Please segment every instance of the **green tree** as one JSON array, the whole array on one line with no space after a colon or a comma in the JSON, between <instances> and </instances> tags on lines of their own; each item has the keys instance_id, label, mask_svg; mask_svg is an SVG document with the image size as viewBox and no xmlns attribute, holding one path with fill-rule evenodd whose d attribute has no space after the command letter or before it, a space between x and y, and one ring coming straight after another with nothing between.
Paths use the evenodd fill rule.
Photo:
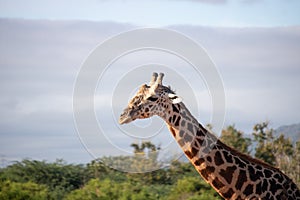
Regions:
<instances>
[{"instance_id":1,"label":"green tree","mask_svg":"<svg viewBox=\"0 0 300 200\"><path fill-rule=\"evenodd\" d=\"M270 129L269 126L269 122L264 122L254 125L253 130L253 132L254 140L256 144L255 153L255 157L264 161L269 164L274 166L276 164L276 160L275 155L273 151L273 129Z\"/></svg>"},{"instance_id":2,"label":"green tree","mask_svg":"<svg viewBox=\"0 0 300 200\"><path fill-rule=\"evenodd\" d=\"M185 177L183 178L178 180L177 182L171 190L170 194L167 199L170 200L191 200L200 199L211 200L222 199L210 186L199 177Z\"/></svg>"},{"instance_id":3,"label":"green tree","mask_svg":"<svg viewBox=\"0 0 300 200\"><path fill-rule=\"evenodd\" d=\"M103 181L96 179L91 179L83 188L75 190L66 196L65 200L116 200L114 199L123 200L149 200L156 199L157 196L150 187L142 185L134 185L129 182L122 182L120 183L112 181L108 179L102 180Z\"/></svg>"},{"instance_id":4,"label":"green tree","mask_svg":"<svg viewBox=\"0 0 300 200\"><path fill-rule=\"evenodd\" d=\"M288 174L291 168L290 166L291 162L290 162L292 158L294 151L293 145L290 139L289 138L285 138L283 134L281 134L278 138L274 139L273 144L273 152L275 156L276 167L280 168L282 171Z\"/></svg>"},{"instance_id":5,"label":"green tree","mask_svg":"<svg viewBox=\"0 0 300 200\"><path fill-rule=\"evenodd\" d=\"M148 141L144 142L142 142L141 145L140 145L136 143L132 143L131 146L132 147L134 148L134 154L137 156L144 156L149 159L156 161L158 154L157 150L158 151L160 150L160 146L157 147L156 145Z\"/></svg>"},{"instance_id":6,"label":"green tree","mask_svg":"<svg viewBox=\"0 0 300 200\"><path fill-rule=\"evenodd\" d=\"M170 182L170 178L168 175L167 171L163 169L161 169L162 165L158 160L159 151L161 146L157 146L150 142L142 142L140 145L135 143L131 144L132 147L134 147L134 155L131 159L132 163L131 164L131 168L135 170L135 172L139 172L137 173L131 173L127 174L127 178L128 177L130 181L143 183L144 184L150 184L148 183L155 184L162 183L167 184Z\"/></svg>"},{"instance_id":7,"label":"green tree","mask_svg":"<svg viewBox=\"0 0 300 200\"><path fill-rule=\"evenodd\" d=\"M236 129L234 125L231 125L224 129L223 128L220 139L226 144L231 147L238 150L243 153L249 154L250 153L249 148L251 144L251 140L252 139L243 137L243 132Z\"/></svg>"},{"instance_id":8,"label":"green tree","mask_svg":"<svg viewBox=\"0 0 300 200\"><path fill-rule=\"evenodd\" d=\"M117 170L119 165L126 165L126 158L123 157L125 156L113 156L115 157L109 156L111 157L105 157L97 159L94 160L87 164L86 169L87 173L86 176L90 178L94 178L103 180L104 179L110 179L116 181L125 181L126 179L125 173L121 172L122 171Z\"/></svg>"},{"instance_id":9,"label":"green tree","mask_svg":"<svg viewBox=\"0 0 300 200\"><path fill-rule=\"evenodd\" d=\"M292 157L289 168L289 173L288 175L295 181L299 188L300 188L300 140L299 140L295 143L294 148L294 149Z\"/></svg>"},{"instance_id":10,"label":"green tree","mask_svg":"<svg viewBox=\"0 0 300 200\"><path fill-rule=\"evenodd\" d=\"M55 199L61 199L66 193L70 191L78 188L85 184L85 170L83 165L73 165L67 164L62 160L58 160L52 163L48 163L44 161L29 160L25 159L25 160L16 163L2 170L1 177L2 180L9 180L13 182L23 183L32 182L36 183L40 185L46 185L51 193L52 197Z\"/></svg>"},{"instance_id":11,"label":"green tree","mask_svg":"<svg viewBox=\"0 0 300 200\"><path fill-rule=\"evenodd\" d=\"M75 190L69 193L65 198L65 199L69 200L81 200L79 199L85 200L104 199L102 200L111 199L119 199L120 195L120 191L122 191L122 187L118 191L119 184L116 184L108 179L101 181L98 179L91 179L83 188Z\"/></svg>"},{"instance_id":12,"label":"green tree","mask_svg":"<svg viewBox=\"0 0 300 200\"><path fill-rule=\"evenodd\" d=\"M0 183L0 199L7 200L42 200L51 199L48 192L47 187L44 185L39 185L33 182L21 183L12 182L8 180L1 182Z\"/></svg>"}]
</instances>

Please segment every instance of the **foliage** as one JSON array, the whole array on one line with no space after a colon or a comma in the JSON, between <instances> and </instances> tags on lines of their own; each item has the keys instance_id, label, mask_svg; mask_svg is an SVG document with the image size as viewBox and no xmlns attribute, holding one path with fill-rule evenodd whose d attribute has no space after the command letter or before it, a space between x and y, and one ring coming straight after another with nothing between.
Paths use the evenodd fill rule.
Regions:
<instances>
[{"instance_id":1,"label":"foliage","mask_svg":"<svg viewBox=\"0 0 300 200\"><path fill-rule=\"evenodd\" d=\"M300 138L296 143L294 149L292 157L290 160L289 171L287 172L290 177L294 179L300 189Z\"/></svg>"},{"instance_id":2,"label":"foliage","mask_svg":"<svg viewBox=\"0 0 300 200\"><path fill-rule=\"evenodd\" d=\"M226 144L234 148L234 149L238 149L240 152L248 154L250 153L249 148L251 144L251 140L252 139L243 137L243 132L236 129L234 125L231 125L224 129L223 128L220 139Z\"/></svg>"},{"instance_id":3,"label":"foliage","mask_svg":"<svg viewBox=\"0 0 300 200\"><path fill-rule=\"evenodd\" d=\"M287 138L286 139L282 133L275 141L274 139L274 147L273 151L276 157L276 167L280 168L283 172L293 179L300 189L300 140L297 141L293 147L291 140Z\"/></svg>"},{"instance_id":4,"label":"foliage","mask_svg":"<svg viewBox=\"0 0 300 200\"><path fill-rule=\"evenodd\" d=\"M289 170L290 166L288 165L289 161L289 160L293 154L293 147L292 143L290 139L285 138L283 134L281 134L278 138L273 141L273 152L275 156L275 160L276 166L280 168L283 172L287 172Z\"/></svg>"},{"instance_id":5,"label":"foliage","mask_svg":"<svg viewBox=\"0 0 300 200\"><path fill-rule=\"evenodd\" d=\"M255 157L264 161L280 169L292 179L294 180L296 184L300 187L300 155L299 157L300 149L300 140L293 145L292 141L288 138L285 138L284 133L280 134L278 138L274 139L273 134L274 130L269 128L269 122L261 122L263 123L256 124L253 129L254 140L257 144L255 150Z\"/></svg>"},{"instance_id":6,"label":"foliage","mask_svg":"<svg viewBox=\"0 0 300 200\"><path fill-rule=\"evenodd\" d=\"M129 182L122 182L120 183L112 181L108 179L101 181L98 179L92 179L81 189L76 190L71 192L65 199L68 200L74 200L78 199L79 200L83 199L86 200L101 199L105 200L112 199L110 200L118 199L123 200L130 199L134 200L135 199L156 199L156 195L153 191L149 186L139 185L135 185Z\"/></svg>"},{"instance_id":7,"label":"foliage","mask_svg":"<svg viewBox=\"0 0 300 200\"><path fill-rule=\"evenodd\" d=\"M254 125L253 130L254 141L257 143L255 150L255 157L262 160L271 165L275 166L276 162L276 158L274 153L273 150L273 132L274 130L269 128L269 122L264 122Z\"/></svg>"},{"instance_id":8,"label":"foliage","mask_svg":"<svg viewBox=\"0 0 300 200\"><path fill-rule=\"evenodd\" d=\"M166 168L162 168L163 164L158 161L158 147L148 142L140 144L133 144L134 152L134 156L129 156L105 157L94 160L85 165L66 164L62 159L51 163L43 161L30 160L26 159L1 169L0 170L0 199L75 199L101 199L105 200L113 199L130 200L157 199L168 200L177 199L198 200L221 199L221 197L206 183L201 179L198 173L190 163L174 161ZM243 137L243 133L235 128L234 125L227 127L222 133L221 139L227 144L245 153L249 153L249 147L255 145L254 152L256 157L265 161L273 164L281 169L300 186L300 140L294 143L283 134L277 138L273 138L273 131L267 122L263 122L255 125L253 129L254 138L253 143L248 139ZM147 170L151 171L147 173L125 173L107 166L119 167L122 166L127 169L135 170L135 172L141 172ZM155 171L148 170L152 168L161 168Z\"/></svg>"},{"instance_id":9,"label":"foliage","mask_svg":"<svg viewBox=\"0 0 300 200\"><path fill-rule=\"evenodd\" d=\"M204 199L209 200L222 199L213 189L198 176L196 178L195 176L191 177L188 176L178 180L174 187L172 188L171 193L168 198L168 200L181 200L189 199L187 200L198 199Z\"/></svg>"},{"instance_id":10,"label":"foliage","mask_svg":"<svg viewBox=\"0 0 300 200\"><path fill-rule=\"evenodd\" d=\"M32 161L26 159L20 162L17 162L3 170L1 174L1 180L9 180L13 182L17 182L21 183L32 182L43 185L46 185L52 192L53 198L57 199L61 199L65 193L78 188L84 184L85 175L84 171L84 167L81 165L75 165L65 164L62 160L58 160L53 163L48 163L44 161Z\"/></svg>"},{"instance_id":11,"label":"foliage","mask_svg":"<svg viewBox=\"0 0 300 200\"><path fill-rule=\"evenodd\" d=\"M162 164L162 163L158 162L158 155L160 147L156 147L155 145L150 142L142 142L141 145L134 143L130 146L134 148L134 156L124 156L108 157L104 157L100 159L100 163L101 162L109 166L114 169L115 169L132 173L139 173L150 172L157 169L161 168Z\"/></svg>"},{"instance_id":12,"label":"foliage","mask_svg":"<svg viewBox=\"0 0 300 200\"><path fill-rule=\"evenodd\" d=\"M22 183L13 182L8 180L6 181L0 182L0 199L11 200L25 200L23 199L30 200L38 200L49 199L48 191L46 187L47 186L37 184L32 182Z\"/></svg>"},{"instance_id":13,"label":"foliage","mask_svg":"<svg viewBox=\"0 0 300 200\"><path fill-rule=\"evenodd\" d=\"M109 160L114 160L114 158L115 158L115 161L118 162L122 161L123 157L119 156L117 157L105 157L103 158L94 160L87 164L86 169L86 177L90 178L89 179L93 178L102 179L100 180L107 179L113 180L119 182L126 181L127 179L123 172L107 166L112 166L107 162L102 161L106 159Z\"/></svg>"}]
</instances>

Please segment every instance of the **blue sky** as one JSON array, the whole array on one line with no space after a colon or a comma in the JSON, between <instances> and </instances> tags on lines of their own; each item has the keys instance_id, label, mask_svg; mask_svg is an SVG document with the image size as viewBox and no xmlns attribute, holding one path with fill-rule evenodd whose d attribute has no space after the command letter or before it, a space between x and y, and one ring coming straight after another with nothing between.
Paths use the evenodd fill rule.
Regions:
<instances>
[{"instance_id":1,"label":"blue sky","mask_svg":"<svg viewBox=\"0 0 300 200\"><path fill-rule=\"evenodd\" d=\"M224 83L226 99L226 114L225 125L236 123L236 127L250 134L254 123L270 120L272 127L276 128L280 126L300 122L300 105L300 44L300 19L299 15L300 1L292 0L242 0L238 1L224 0L209 0L119 1L92 0L88 1L6 1L0 0L0 123L0 156L8 161L26 158L53 160L62 158L70 162L87 162L93 159L82 145L77 134L73 117L72 99L74 83L83 62L95 47L114 35L138 27L166 27L186 35L202 45L216 64ZM195 111L197 107L189 97L189 93L170 74L166 74L166 82L173 87L200 121L205 124L210 122L211 112L209 95L204 91L198 91L198 103L200 114ZM121 66L138 65L138 62L152 58L156 61L167 62L171 67L182 63L167 55L158 55L152 52L142 52L115 63L115 67ZM109 91L103 95L99 94L94 98L100 102L96 107L99 116L114 112L118 114L126 104L129 97L126 92L116 102L116 109L112 111ZM110 128L105 129L117 147L130 151L130 143L138 141L118 132L118 127L112 123ZM100 154L107 156L111 154L111 148L106 141L94 141L95 148L100 148ZM167 143L173 141L167 129L163 129L164 134L153 139L157 145L162 141ZM142 82L137 81L124 86L130 92ZM150 75L145 75L146 83Z\"/></svg>"},{"instance_id":2,"label":"blue sky","mask_svg":"<svg viewBox=\"0 0 300 200\"><path fill-rule=\"evenodd\" d=\"M300 2L296 0L155 0L151 1L127 0L87 0L89 1L75 0L54 1L48 0L41 1L35 0L29 0L25 1L19 0L0 0L0 17L34 19L71 20L113 21L116 22L129 23L144 26L164 26L176 24L202 25L213 26L261 26L265 27L274 26L285 26L298 25L300 21L300 13L299 15Z\"/></svg>"}]
</instances>

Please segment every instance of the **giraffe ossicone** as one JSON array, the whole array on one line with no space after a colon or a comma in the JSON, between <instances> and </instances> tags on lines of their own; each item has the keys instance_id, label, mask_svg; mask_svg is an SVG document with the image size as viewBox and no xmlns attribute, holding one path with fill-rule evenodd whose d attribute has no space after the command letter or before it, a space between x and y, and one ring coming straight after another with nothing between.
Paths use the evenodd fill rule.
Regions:
<instances>
[{"instance_id":1,"label":"giraffe ossicone","mask_svg":"<svg viewBox=\"0 0 300 200\"><path fill-rule=\"evenodd\" d=\"M153 73L150 83L142 85L136 94L130 101L120 117L119 122L121 124L129 123L137 119L141 119L148 118L154 115L161 117L166 123L170 131L184 152L187 157L207 183L211 185L224 199L277 199L300 200L300 191L295 183L287 176L278 169L267 164L261 161L239 152L223 143L214 135L200 124L192 115L183 103L181 98L174 93L170 88L163 85L162 81L164 74Z\"/></svg>"}]
</instances>

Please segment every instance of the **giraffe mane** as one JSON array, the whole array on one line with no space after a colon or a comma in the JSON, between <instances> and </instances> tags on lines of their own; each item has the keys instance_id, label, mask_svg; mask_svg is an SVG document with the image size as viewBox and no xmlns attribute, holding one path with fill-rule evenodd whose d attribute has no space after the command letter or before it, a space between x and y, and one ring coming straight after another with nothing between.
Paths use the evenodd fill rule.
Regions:
<instances>
[{"instance_id":1,"label":"giraffe mane","mask_svg":"<svg viewBox=\"0 0 300 200\"><path fill-rule=\"evenodd\" d=\"M223 141L218 140L218 143L227 150L233 153L238 156L238 157L249 161L263 166L270 169L280 171L279 168L271 166L271 165L259 159L255 158L254 158L251 156L238 151L238 150L235 149L229 146L222 142Z\"/></svg>"}]
</instances>

